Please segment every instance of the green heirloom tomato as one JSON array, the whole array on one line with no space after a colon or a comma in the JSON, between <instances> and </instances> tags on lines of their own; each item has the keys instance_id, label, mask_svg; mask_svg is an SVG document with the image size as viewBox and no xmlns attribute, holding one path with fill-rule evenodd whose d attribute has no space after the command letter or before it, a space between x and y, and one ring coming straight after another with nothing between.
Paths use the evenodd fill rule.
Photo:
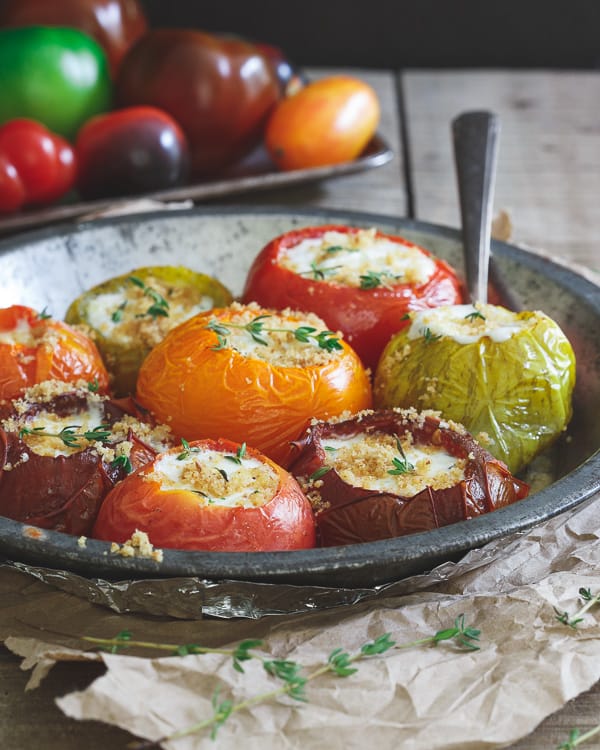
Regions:
<instances>
[{"instance_id":1,"label":"green heirloom tomato","mask_svg":"<svg viewBox=\"0 0 600 750\"><path fill-rule=\"evenodd\" d=\"M111 108L112 88L105 52L91 37L76 29L56 27L28 26L0 30L0 124L15 118L29 118L39 121L52 131L71 139L86 119Z\"/></svg>"},{"instance_id":2,"label":"green heirloom tomato","mask_svg":"<svg viewBox=\"0 0 600 750\"><path fill-rule=\"evenodd\" d=\"M378 364L375 380L375 402L378 407L410 407L440 411L443 417L463 424L497 458L505 462L512 473L520 470L564 430L572 414L571 398L575 382L575 358L571 345L557 324L541 312L514 313L492 305L461 305L441 307L411 314L411 324L390 340Z\"/></svg>"},{"instance_id":3,"label":"green heirloom tomato","mask_svg":"<svg viewBox=\"0 0 600 750\"><path fill-rule=\"evenodd\" d=\"M227 306L234 300L229 290L213 277L179 266L156 266L135 269L128 274L110 279L88 290L74 301L67 310L65 320L71 324L83 324L89 329L112 377L112 389L117 396L134 393L139 367L152 348L162 340L168 331L194 315L212 308Z\"/></svg>"}]
</instances>

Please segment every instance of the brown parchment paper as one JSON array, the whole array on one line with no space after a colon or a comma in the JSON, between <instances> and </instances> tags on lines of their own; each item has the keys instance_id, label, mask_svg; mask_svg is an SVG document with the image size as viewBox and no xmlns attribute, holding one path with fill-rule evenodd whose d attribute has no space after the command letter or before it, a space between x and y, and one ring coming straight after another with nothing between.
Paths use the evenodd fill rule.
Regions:
<instances>
[{"instance_id":1,"label":"brown parchment paper","mask_svg":"<svg viewBox=\"0 0 600 750\"><path fill-rule=\"evenodd\" d=\"M574 613L581 606L580 587L600 591L600 523L597 496L575 510L551 520L526 533L492 543L467 555L460 563L443 565L447 577L423 589L319 613L224 621L211 618L195 621L118 614L42 583L13 568L0 572L0 597L5 604L0 615L0 633L9 649L25 657L24 668L32 668L35 685L57 659L101 658L108 670L86 689L56 700L63 713L77 719L97 719L119 726L143 738L156 739L212 716L211 698L219 685L221 698L241 702L281 684L266 674L258 662L246 662L244 675L235 671L229 657L214 655L157 658L156 652L86 654L80 635L110 637L128 628L136 639L217 646L236 643L245 638L262 638L264 654L299 661L309 672L324 663L333 649L340 647L350 652L387 631L399 645L452 625L461 614L468 624L481 630L480 651L462 652L450 643L394 650L358 664L358 673L344 679L328 675L308 683L306 705L284 697L232 715L220 729L215 744L207 732L163 743L170 750L243 747L264 750L284 748L363 748L369 744L413 750L480 749L506 746L529 734L541 720L600 679L600 607L591 609L575 630L557 621L555 609Z\"/></svg>"}]
</instances>

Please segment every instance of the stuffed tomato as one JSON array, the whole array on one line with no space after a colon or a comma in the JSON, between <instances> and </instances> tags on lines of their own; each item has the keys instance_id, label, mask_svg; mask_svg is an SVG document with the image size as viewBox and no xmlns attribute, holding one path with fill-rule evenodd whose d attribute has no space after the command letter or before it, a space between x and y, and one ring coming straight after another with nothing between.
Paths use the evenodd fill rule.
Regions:
<instances>
[{"instance_id":1,"label":"stuffed tomato","mask_svg":"<svg viewBox=\"0 0 600 750\"><path fill-rule=\"evenodd\" d=\"M313 423L295 446L296 457L292 460L290 471L303 487L315 511L320 545L327 546L372 541L426 531L480 515L519 500L527 495L528 486L511 475L506 466L486 451L458 424L441 420L436 413L397 409L377 412L364 412L349 420Z\"/></svg>"},{"instance_id":2,"label":"stuffed tomato","mask_svg":"<svg viewBox=\"0 0 600 750\"><path fill-rule=\"evenodd\" d=\"M151 459L156 453L170 447L172 443L169 429L140 419L141 413L130 399L115 401L90 390L85 382L70 384L57 381L47 381L26 390L22 398L0 405L0 514L33 525L79 535L90 531L104 497L116 483Z\"/></svg>"},{"instance_id":3,"label":"stuffed tomato","mask_svg":"<svg viewBox=\"0 0 600 750\"><path fill-rule=\"evenodd\" d=\"M375 399L378 407L418 407L440 410L445 417L460 422L514 472L519 471L564 431L572 414L572 394L575 382L575 357L570 342L557 324L541 312L514 313L498 306L478 304L444 307L412 314L409 326L390 341L381 358L375 377Z\"/></svg>"},{"instance_id":4,"label":"stuffed tomato","mask_svg":"<svg viewBox=\"0 0 600 750\"><path fill-rule=\"evenodd\" d=\"M406 324L404 318L408 311L461 302L462 294L460 284L453 269L443 261L434 257L426 250L400 237L383 234L375 230L341 226L322 226L294 230L276 238L263 248L250 268L242 298L275 309L291 308L316 313L332 329L341 331L367 367L374 368L383 349L392 335Z\"/></svg>"},{"instance_id":5,"label":"stuffed tomato","mask_svg":"<svg viewBox=\"0 0 600 750\"><path fill-rule=\"evenodd\" d=\"M53 379L69 382L75 382L81 379L93 382L101 393L108 389L108 374L96 345L88 336L68 325L26 306L15 305L0 310L0 400L9 400L17 397L27 388L43 381Z\"/></svg>"},{"instance_id":6,"label":"stuffed tomato","mask_svg":"<svg viewBox=\"0 0 600 750\"><path fill-rule=\"evenodd\" d=\"M216 309L196 316L174 329L150 353L140 368L137 386L137 396L141 404L152 412L159 421L167 422L176 434L188 440L223 437L253 446L285 467L289 454L289 443L300 435L313 417L324 419L370 407L372 400L369 378L356 353L336 334L328 330L317 316L289 311L279 313L252 305L234 304L227 308Z\"/></svg>"},{"instance_id":7,"label":"stuffed tomato","mask_svg":"<svg viewBox=\"0 0 600 750\"><path fill-rule=\"evenodd\" d=\"M91 330L112 377L112 389L118 396L134 392L139 367L153 346L163 339L167 332L180 323L198 313L216 306L228 305L232 300L232 295L221 283L211 277L180 266L158 266L139 268L95 286L76 299L67 310L66 319L68 323L85 325Z\"/></svg>"},{"instance_id":8,"label":"stuffed tomato","mask_svg":"<svg viewBox=\"0 0 600 750\"><path fill-rule=\"evenodd\" d=\"M221 439L190 442L162 454L114 488L103 503L92 535L103 540L123 542L137 530L146 532L154 546L183 549L242 552L301 549L312 547L315 543L315 522L310 504L291 475L257 451L244 445Z\"/></svg>"}]
</instances>

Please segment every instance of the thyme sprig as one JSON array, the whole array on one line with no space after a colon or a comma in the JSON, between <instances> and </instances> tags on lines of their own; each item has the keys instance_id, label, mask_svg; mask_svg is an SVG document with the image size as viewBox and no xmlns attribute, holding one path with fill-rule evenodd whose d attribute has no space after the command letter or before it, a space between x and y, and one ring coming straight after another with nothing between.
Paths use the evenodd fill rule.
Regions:
<instances>
[{"instance_id":1,"label":"thyme sprig","mask_svg":"<svg viewBox=\"0 0 600 750\"><path fill-rule=\"evenodd\" d=\"M589 588L582 587L578 591L580 597L585 603L575 614L571 615L567 612L555 608L556 619L563 624L575 629L583 620L583 615L587 613L593 606L600 603L600 592L594 595Z\"/></svg>"},{"instance_id":2,"label":"thyme sprig","mask_svg":"<svg viewBox=\"0 0 600 750\"><path fill-rule=\"evenodd\" d=\"M102 423L91 430L79 432L81 425L72 425L62 428L59 432L55 433L47 431L44 427L33 427L35 428L22 427L19 431L19 439L27 436L52 437L60 439L66 447L75 448L83 446L81 441L107 443L110 439L112 435L110 425Z\"/></svg>"},{"instance_id":3,"label":"thyme sprig","mask_svg":"<svg viewBox=\"0 0 600 750\"><path fill-rule=\"evenodd\" d=\"M342 346L339 339L334 332L328 330L320 331L311 326L300 326L294 329L265 327L265 319L272 317L266 313L255 317L246 324L236 324L229 322L226 326L214 319L209 322L205 328L215 333L218 341L216 346L210 347L214 350L220 350L228 347L227 337L231 335L231 329L243 330L249 333L253 340L262 345L268 346L269 342L264 335L268 333L281 333L292 334L294 339L302 343L316 343L318 347L328 351L341 350Z\"/></svg>"},{"instance_id":4,"label":"thyme sprig","mask_svg":"<svg viewBox=\"0 0 600 750\"><path fill-rule=\"evenodd\" d=\"M153 303L146 311L145 315L150 315L154 321L158 317L169 317L169 304L167 300L155 290L151 287L146 285L143 280L135 276L131 276L127 279L142 290L143 294L151 299Z\"/></svg>"},{"instance_id":5,"label":"thyme sprig","mask_svg":"<svg viewBox=\"0 0 600 750\"><path fill-rule=\"evenodd\" d=\"M486 320L485 316L480 312L478 311L474 311L464 316L466 320L473 322L477 319L481 319L482 321Z\"/></svg>"},{"instance_id":6,"label":"thyme sprig","mask_svg":"<svg viewBox=\"0 0 600 750\"><path fill-rule=\"evenodd\" d=\"M398 280L401 276L387 271L375 272L377 271L367 270L366 273L359 276L360 284L360 288L364 290L376 288L380 286L385 286L386 282Z\"/></svg>"},{"instance_id":7,"label":"thyme sprig","mask_svg":"<svg viewBox=\"0 0 600 750\"><path fill-rule=\"evenodd\" d=\"M442 334L434 334L429 327L425 327L422 332L424 339L426 344L434 343L442 338Z\"/></svg>"},{"instance_id":8,"label":"thyme sprig","mask_svg":"<svg viewBox=\"0 0 600 750\"><path fill-rule=\"evenodd\" d=\"M415 467L407 459L398 435L395 435L395 440L398 451L400 454L400 458L396 457L393 457L392 461L394 469L388 470L387 474L395 476L402 475L414 471Z\"/></svg>"},{"instance_id":9,"label":"thyme sprig","mask_svg":"<svg viewBox=\"0 0 600 750\"><path fill-rule=\"evenodd\" d=\"M596 736L600 733L600 724L591 729L584 733L583 733L577 728L571 729L568 739L564 742L557 746L556 750L573 750L580 745Z\"/></svg>"},{"instance_id":10,"label":"thyme sprig","mask_svg":"<svg viewBox=\"0 0 600 750\"><path fill-rule=\"evenodd\" d=\"M81 639L113 654L131 648L165 651L172 655L185 656L191 654L219 654L231 657L233 669L244 674L244 663L252 659L260 661L264 670L271 676L280 680L282 684L273 689L237 703L230 699L221 699L221 687L217 687L212 696L212 715L194 724L154 741L136 741L128 746L133 750L146 750L159 747L165 742L192 735L210 729L211 737L215 740L219 728L234 714L285 695L299 702L307 702L306 687L308 683L327 674L343 678L349 677L358 671L357 662L380 656L394 649L408 649L425 646L437 646L444 641L452 642L462 650L474 651L479 649L480 630L466 625L464 614L456 618L453 626L438 631L432 635L404 643L396 643L389 632L365 643L353 654L340 647L330 652L325 663L307 673L299 662L283 659L272 659L255 650L264 644L261 640L244 640L233 649L203 647L198 644L171 644L133 640L130 630L121 631L114 639L108 639L85 636Z\"/></svg>"},{"instance_id":11,"label":"thyme sprig","mask_svg":"<svg viewBox=\"0 0 600 750\"><path fill-rule=\"evenodd\" d=\"M299 276L311 275L314 280L324 280L328 277L334 275L338 269L343 267L340 265L326 267L324 266L318 266L316 262L312 261L310 265L310 270L308 271L299 272Z\"/></svg>"}]
</instances>

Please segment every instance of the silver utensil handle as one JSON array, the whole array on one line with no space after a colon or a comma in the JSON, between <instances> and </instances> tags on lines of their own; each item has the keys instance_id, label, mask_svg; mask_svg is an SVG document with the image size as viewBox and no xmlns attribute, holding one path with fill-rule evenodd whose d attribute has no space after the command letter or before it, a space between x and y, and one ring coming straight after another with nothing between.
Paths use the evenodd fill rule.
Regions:
<instances>
[{"instance_id":1,"label":"silver utensil handle","mask_svg":"<svg viewBox=\"0 0 600 750\"><path fill-rule=\"evenodd\" d=\"M498 137L500 125L499 119L495 114L485 111L464 112L452 121L454 150L462 223L466 279L469 296L472 302L487 303L487 289L489 265L493 194L496 170Z\"/></svg>"}]
</instances>

